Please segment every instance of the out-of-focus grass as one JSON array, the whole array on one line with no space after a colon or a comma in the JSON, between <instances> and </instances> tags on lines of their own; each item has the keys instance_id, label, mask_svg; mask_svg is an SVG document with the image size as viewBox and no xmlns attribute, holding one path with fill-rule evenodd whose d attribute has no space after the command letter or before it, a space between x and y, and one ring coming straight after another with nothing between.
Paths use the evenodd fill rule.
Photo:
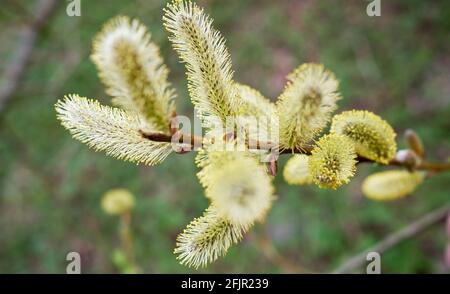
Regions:
<instances>
[{"instance_id":1,"label":"out-of-focus grass","mask_svg":"<svg viewBox=\"0 0 450 294\"><path fill-rule=\"evenodd\" d=\"M71 138L56 120L53 104L65 94L74 92L110 103L88 57L92 38L104 22L118 13L137 17L147 24L171 71L170 79L178 90L177 111L193 117L187 92L184 71L169 43L161 21L163 1L82 1L82 17L68 17L62 5L39 41L22 85L5 111L0 114L0 272L60 273L65 271L65 255L70 251L81 252L82 272L117 272L110 255L120 244L117 234L118 219L104 214L99 206L102 193L111 188L122 187L130 189L137 197L132 227L134 233L137 260L145 273L191 272L179 265L172 253L176 236L191 219L199 215L208 205L195 175L194 154L173 155L158 167L138 166L116 160L94 152ZM215 20L214 25L223 32L232 56L236 79L259 89L274 100L283 88L286 74L303 62L321 62L337 74L344 97L340 109L363 108L382 114L400 134L410 126L422 136L433 159L448 159L450 147L450 38L450 1L383 1L381 17L368 18L364 1L300 1L220 1L198 1ZM349 257L430 210L448 201L450 174L442 174L431 178L410 197L391 203L376 203L362 197L359 186L366 175L381 168L374 166L360 165L356 179L336 192L312 187L292 187L284 183L280 174L276 179L278 199L268 217L267 224L274 244L285 258L318 272L329 271ZM382 272L445 272L442 257L447 240L442 226L436 226L425 233L394 248L382 256ZM281 272L279 265L273 264L263 256L257 242L261 227L257 227L243 242L230 250L229 254L200 272ZM17 45L17 27L26 20L25 13L33 13L34 1L7 1L0 9L2 71Z\"/></svg>"}]
</instances>

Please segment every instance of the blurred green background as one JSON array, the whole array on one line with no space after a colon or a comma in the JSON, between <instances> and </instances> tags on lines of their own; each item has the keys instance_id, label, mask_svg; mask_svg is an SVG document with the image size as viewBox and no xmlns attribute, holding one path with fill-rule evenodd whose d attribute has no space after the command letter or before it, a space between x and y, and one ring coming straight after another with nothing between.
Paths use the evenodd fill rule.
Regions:
<instances>
[{"instance_id":1,"label":"blurred green background","mask_svg":"<svg viewBox=\"0 0 450 294\"><path fill-rule=\"evenodd\" d=\"M67 252L76 251L82 255L82 273L113 273L121 271L113 261L113 252L121 246L118 234L119 218L104 214L100 206L102 194L111 188L122 187L129 189L137 197L132 222L136 259L144 273L182 273L195 271L178 264L173 253L176 235L195 217L199 216L208 204L196 176L197 168L193 162L195 154L171 155L161 166L149 167L123 162L93 151L72 138L57 122L53 104L67 93L76 93L111 104L89 58L92 39L105 21L118 14L137 17L148 26L171 71L170 79L178 91L177 112L192 117L193 108L188 97L184 69L169 43L161 21L165 1L153 0L124 1L120 0L81 1L81 17L66 16L67 1L61 0L56 12L41 33L32 54L31 62L18 89L0 114L0 273L65 273ZM435 160L446 160L450 155L450 0L431 1L413 0L382 1L382 16L369 18L366 14L367 1L261 0L248 1L205 0L198 1L215 20L214 25L223 33L232 57L236 80L254 87L275 100L283 88L287 74L302 62L320 62L333 71L341 82L343 97L339 111L352 108L369 110L381 115L392 124L398 133L400 147L405 147L400 135L407 128L414 128L424 140L430 157ZM358 174L351 183L336 191L321 190L315 187L287 186L280 172L275 181L278 198L269 214L266 225L257 225L241 243L231 249L226 257L197 272L220 273L286 273L286 267L264 253L261 240L266 228L272 244L285 260L314 272L328 272L390 233L449 201L450 173L437 175L429 179L411 196L395 202L379 203L362 197L360 185L366 175L381 168L365 164L358 166ZM382 255L382 273L449 273L444 264L444 248L449 241L443 225L436 225L420 235L397 246ZM0 72L4 71L20 41L18 32L35 13L37 1L1 0L0 8ZM287 160L285 155L281 161L281 168Z\"/></svg>"}]
</instances>

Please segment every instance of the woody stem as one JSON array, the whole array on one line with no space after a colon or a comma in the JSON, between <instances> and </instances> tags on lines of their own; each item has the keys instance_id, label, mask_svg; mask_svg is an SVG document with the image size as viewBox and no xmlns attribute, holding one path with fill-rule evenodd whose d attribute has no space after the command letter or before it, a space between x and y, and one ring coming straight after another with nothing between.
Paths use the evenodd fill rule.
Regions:
<instances>
[{"instance_id":1,"label":"woody stem","mask_svg":"<svg viewBox=\"0 0 450 294\"><path fill-rule=\"evenodd\" d=\"M196 148L200 148L204 145L208 144L204 138L200 136L188 134L179 134L169 135L162 133L149 133L141 131L142 136L147 139L157 142L179 143L190 144L192 149ZM415 166L411 166L411 164L407 162L399 161L397 159L393 159L386 165L404 167L410 169L437 172L442 172L450 170L450 162L430 162L424 161ZM247 141L246 143L250 150L268 150L275 149L276 146L272 143L268 142L252 141ZM306 145L299 149L286 149L280 150L279 154L303 154L310 155L313 148L313 145ZM370 163L375 161L361 156L357 156L358 163L362 163L366 162Z\"/></svg>"}]
</instances>

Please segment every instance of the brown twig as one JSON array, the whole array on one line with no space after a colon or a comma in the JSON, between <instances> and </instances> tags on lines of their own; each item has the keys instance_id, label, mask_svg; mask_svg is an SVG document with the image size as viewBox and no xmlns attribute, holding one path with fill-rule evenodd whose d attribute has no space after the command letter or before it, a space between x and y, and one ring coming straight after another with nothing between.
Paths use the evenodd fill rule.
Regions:
<instances>
[{"instance_id":1,"label":"brown twig","mask_svg":"<svg viewBox=\"0 0 450 294\"><path fill-rule=\"evenodd\" d=\"M388 250L403 241L412 237L413 237L432 225L445 220L449 212L450 207L448 204L429 213L400 230L391 234L370 248L359 254L349 259L343 264L333 271L333 273L350 273L363 265L366 262L367 252L376 252L380 254Z\"/></svg>"},{"instance_id":2,"label":"brown twig","mask_svg":"<svg viewBox=\"0 0 450 294\"><path fill-rule=\"evenodd\" d=\"M4 85L0 90L0 112L2 111L12 96L19 86L21 80L30 61L32 52L38 36L55 10L57 5L58 0L41 0L38 6L37 11L38 11L36 16L24 29L22 33L22 38L19 46L16 51L17 53L6 69L4 73L5 78Z\"/></svg>"},{"instance_id":3,"label":"brown twig","mask_svg":"<svg viewBox=\"0 0 450 294\"><path fill-rule=\"evenodd\" d=\"M176 134L173 140L171 135L160 133L148 133L141 131L143 137L156 142L172 142L190 144L193 150L206 144L205 140L199 136L187 134ZM441 172L450 170L450 162L431 162L423 161L413 165L407 161L400 161L397 159L393 159L387 164L391 166L401 166L409 169L420 170L435 172ZM276 148L274 144L269 142L247 142L247 145L253 150L270 150ZM313 148L313 145L306 145L299 149L294 149L296 150L288 149L280 150L279 154L303 154L310 155ZM358 156L356 161L359 163L370 163L374 161L364 157Z\"/></svg>"},{"instance_id":4,"label":"brown twig","mask_svg":"<svg viewBox=\"0 0 450 294\"><path fill-rule=\"evenodd\" d=\"M146 133L142 131L141 132L142 136L152 141L159 142L169 142L189 144L194 148L197 146L200 147L204 145L203 138L202 138L198 136L187 134L179 134L175 133L174 135L169 135L162 133Z\"/></svg>"}]
</instances>

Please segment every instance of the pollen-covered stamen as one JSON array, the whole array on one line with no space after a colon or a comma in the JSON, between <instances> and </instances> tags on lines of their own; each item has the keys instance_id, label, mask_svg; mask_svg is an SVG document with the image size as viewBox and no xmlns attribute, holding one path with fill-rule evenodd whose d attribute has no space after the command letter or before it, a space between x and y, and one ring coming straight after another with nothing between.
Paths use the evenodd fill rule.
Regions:
<instances>
[{"instance_id":1,"label":"pollen-covered stamen","mask_svg":"<svg viewBox=\"0 0 450 294\"><path fill-rule=\"evenodd\" d=\"M327 168L322 168L321 170L316 172L315 177L317 181L321 184L325 186L332 185L338 180L340 165L339 161L334 154L329 154L331 155L326 154L323 159L324 165Z\"/></svg>"},{"instance_id":2,"label":"pollen-covered stamen","mask_svg":"<svg viewBox=\"0 0 450 294\"><path fill-rule=\"evenodd\" d=\"M312 151L309 160L309 167L311 176L314 183L323 188L330 188L335 189L348 182L355 172L356 156L352 142L342 135L334 135L330 134L322 137Z\"/></svg>"},{"instance_id":3,"label":"pollen-covered stamen","mask_svg":"<svg viewBox=\"0 0 450 294\"><path fill-rule=\"evenodd\" d=\"M362 123L349 123L343 127L342 133L353 140L361 144L365 144L367 147L369 149L379 157L382 158L388 158L389 154L389 148L385 148L386 144L383 140L381 134L372 129L368 128L366 124Z\"/></svg>"}]
</instances>

